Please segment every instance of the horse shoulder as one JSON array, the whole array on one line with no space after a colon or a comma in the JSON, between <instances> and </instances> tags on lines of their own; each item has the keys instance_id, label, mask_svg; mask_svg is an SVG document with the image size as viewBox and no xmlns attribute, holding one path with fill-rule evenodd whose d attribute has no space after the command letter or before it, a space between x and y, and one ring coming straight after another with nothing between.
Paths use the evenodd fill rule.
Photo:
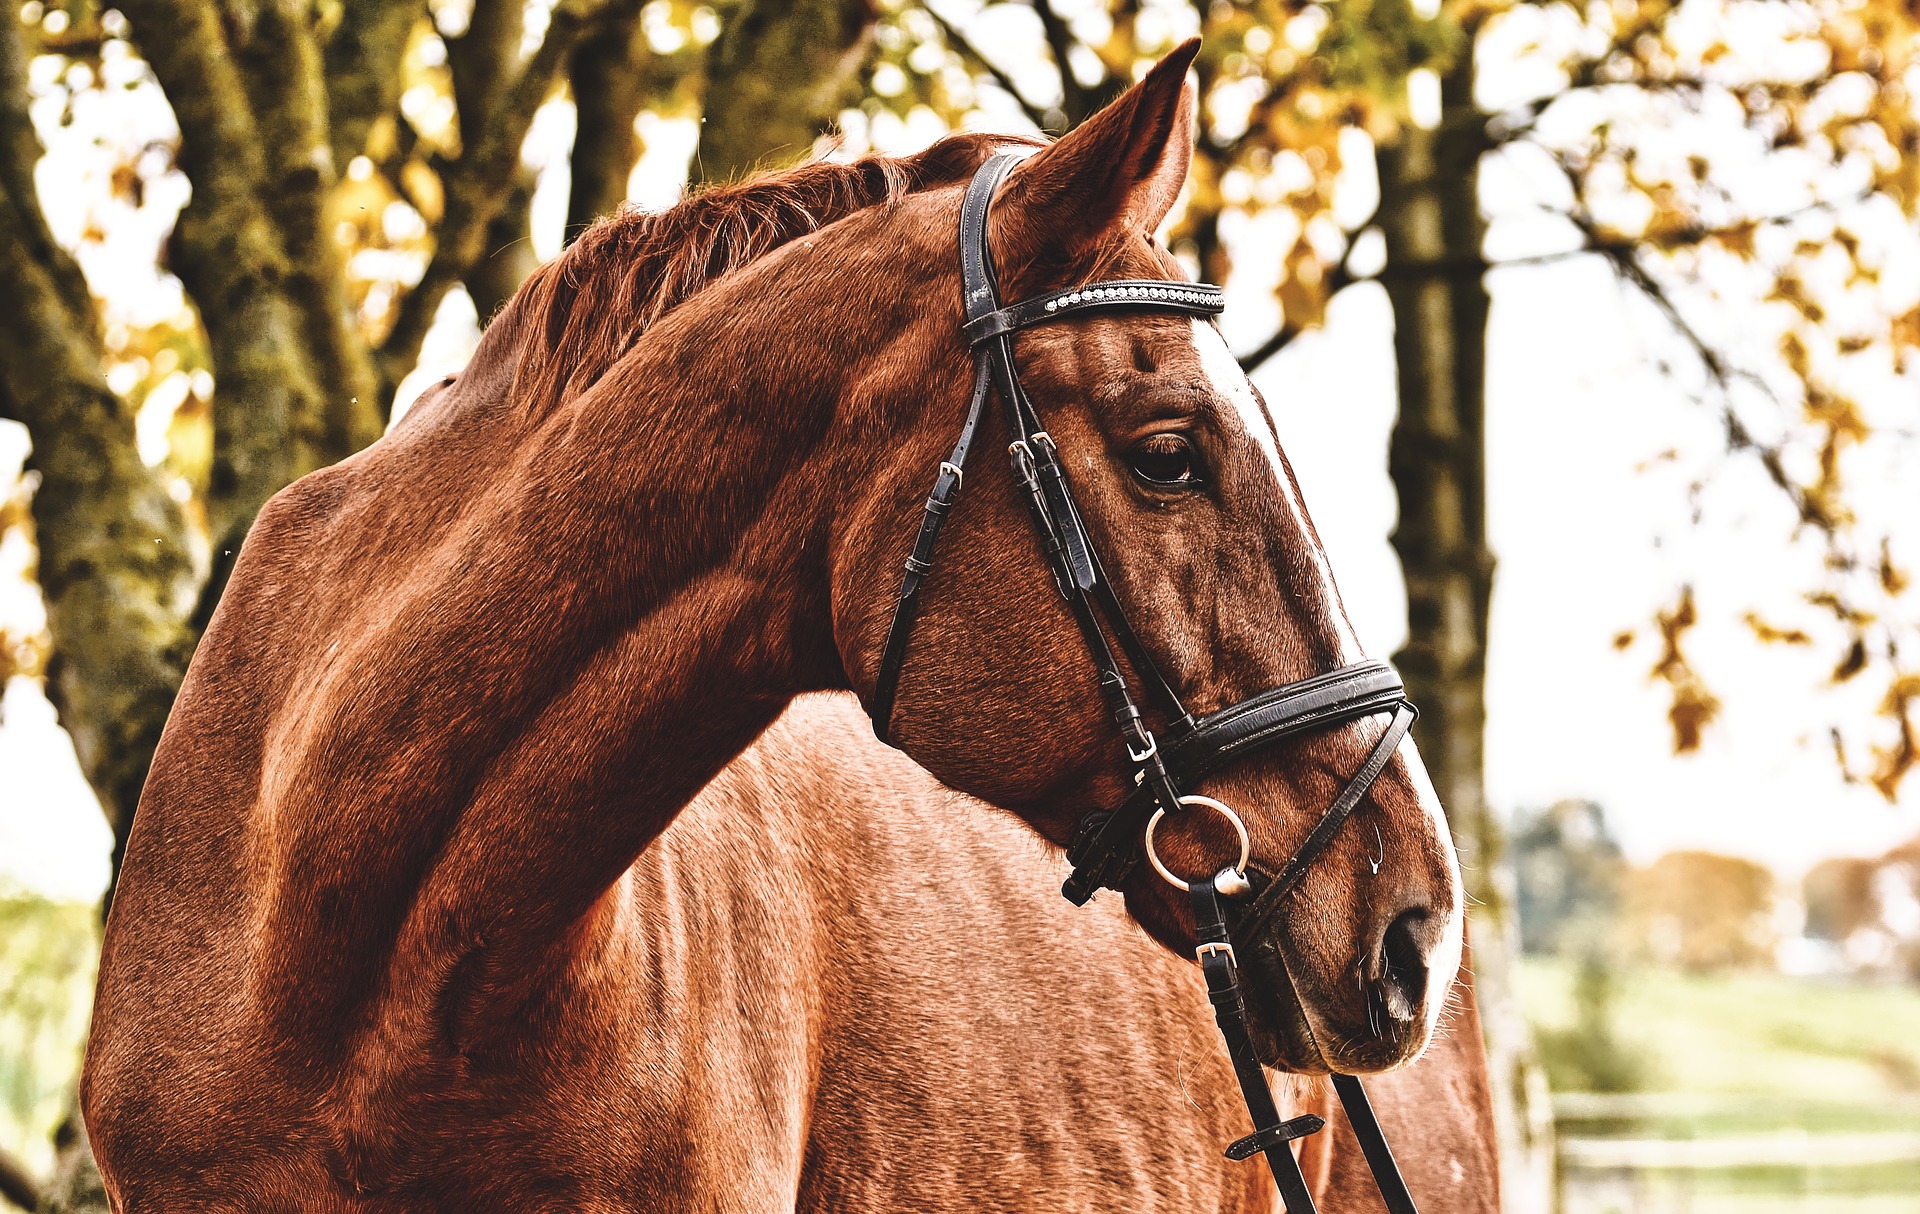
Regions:
<instances>
[{"instance_id":1,"label":"horse shoulder","mask_svg":"<svg viewBox=\"0 0 1920 1214\"><path fill-rule=\"evenodd\" d=\"M1247 1210L1264 1208L1264 1176L1220 1158L1220 1146L1242 1132L1240 1111L1196 970L1147 937L1112 898L1078 910L1057 896L1064 861L1018 820L951 791L871 736L871 723L850 696L803 697L725 777L780 780L810 819L820 859L811 879L829 946L818 981L828 989L798 1208L836 1211L1108 1208L1123 1193L1129 1210Z\"/></svg>"}]
</instances>

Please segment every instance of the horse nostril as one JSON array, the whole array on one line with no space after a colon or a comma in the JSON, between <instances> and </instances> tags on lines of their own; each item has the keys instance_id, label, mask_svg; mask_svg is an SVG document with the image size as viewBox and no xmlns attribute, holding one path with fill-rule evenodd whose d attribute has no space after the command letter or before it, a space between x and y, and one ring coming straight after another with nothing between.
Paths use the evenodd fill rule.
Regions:
<instances>
[{"instance_id":1,"label":"horse nostril","mask_svg":"<svg viewBox=\"0 0 1920 1214\"><path fill-rule=\"evenodd\" d=\"M1411 1021L1416 1017L1424 996L1428 975L1427 956L1433 942L1432 918L1425 910L1409 910L1396 917L1385 930L1380 945L1377 991L1381 1007L1392 1020L1403 1022Z\"/></svg>"}]
</instances>

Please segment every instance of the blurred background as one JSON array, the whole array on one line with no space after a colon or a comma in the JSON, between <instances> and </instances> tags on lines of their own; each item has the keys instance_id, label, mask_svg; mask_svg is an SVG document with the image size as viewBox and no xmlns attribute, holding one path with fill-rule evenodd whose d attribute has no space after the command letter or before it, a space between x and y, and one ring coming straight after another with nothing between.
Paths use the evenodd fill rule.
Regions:
<instances>
[{"instance_id":1,"label":"blurred background","mask_svg":"<svg viewBox=\"0 0 1920 1214\"><path fill-rule=\"evenodd\" d=\"M0 1056L0 1202L100 1210L71 1111L103 901L165 711L254 511L285 482L372 442L427 381L463 364L484 323L534 265L622 201L659 209L694 187L810 156L913 151L954 128L1059 133L1096 110L1181 38L1201 33L1202 128L1191 183L1166 235L1193 275L1227 285L1226 333L1268 399L1364 641L1399 664L1423 713L1416 731L1462 846L1511 1211L1917 1211L1920 1200L1920 612L1911 585L1920 552L1920 16L1886 0L1160 2L1156 0L125 0L25 0L0 19Z\"/></svg>"}]
</instances>

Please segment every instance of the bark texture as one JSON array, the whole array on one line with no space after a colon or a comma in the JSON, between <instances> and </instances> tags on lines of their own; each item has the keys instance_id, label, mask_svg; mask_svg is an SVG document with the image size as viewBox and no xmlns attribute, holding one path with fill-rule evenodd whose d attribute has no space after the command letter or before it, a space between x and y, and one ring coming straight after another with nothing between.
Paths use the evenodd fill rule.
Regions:
<instances>
[{"instance_id":1,"label":"bark texture","mask_svg":"<svg viewBox=\"0 0 1920 1214\"><path fill-rule=\"evenodd\" d=\"M858 95L857 75L866 55L877 11L873 0L740 0L727 12L722 32L709 51L701 133L693 169L694 181L729 182L759 167L796 162L806 156L829 118Z\"/></svg>"},{"instance_id":2,"label":"bark texture","mask_svg":"<svg viewBox=\"0 0 1920 1214\"><path fill-rule=\"evenodd\" d=\"M1492 1072L1506 1209L1525 1214L1550 1208L1551 1117L1526 1026L1511 985L1518 933L1500 823L1491 814L1484 790L1485 671L1494 558L1486 540L1485 409L1486 325L1490 309L1482 250L1485 227L1477 202L1477 168L1486 144L1485 119L1473 106L1471 52L1443 77L1441 122L1435 130L1411 129L1381 153L1382 202L1379 217L1390 255L1385 280L1394 313L1400 411L1391 439L1389 469L1399 500L1399 520L1391 539L1403 567L1408 597L1409 640L1395 660L1422 715L1414 731L1455 833L1474 920L1475 983Z\"/></svg>"},{"instance_id":3,"label":"bark texture","mask_svg":"<svg viewBox=\"0 0 1920 1214\"><path fill-rule=\"evenodd\" d=\"M193 646L184 622L197 588L180 508L137 454L132 413L105 383L96 315L79 269L52 239L31 189L31 170L39 148L25 112L24 56L16 22L8 21L0 35L0 102L9 157L0 191L0 295L12 304L0 329L0 410L26 426L36 442L30 466L42 477L33 507L40 550L39 578L53 635L71 642L56 646L47 689L73 739L82 767L116 832L116 852L136 805L152 752Z\"/></svg>"},{"instance_id":4,"label":"bark texture","mask_svg":"<svg viewBox=\"0 0 1920 1214\"><path fill-rule=\"evenodd\" d=\"M397 111L401 87L401 63L411 31L424 15L415 0L342 0L339 22L328 38L323 53L328 96L332 158L336 171L342 171L353 157L365 153L369 134L377 121Z\"/></svg>"},{"instance_id":5,"label":"bark texture","mask_svg":"<svg viewBox=\"0 0 1920 1214\"><path fill-rule=\"evenodd\" d=\"M626 198L628 181L641 152L634 124L640 112L672 79L647 46L639 21L642 0L610 0L600 19L600 30L575 49L567 70L578 116L571 164L572 178L565 233L568 244L596 218L615 210Z\"/></svg>"},{"instance_id":6,"label":"bark texture","mask_svg":"<svg viewBox=\"0 0 1920 1214\"><path fill-rule=\"evenodd\" d=\"M376 346L349 311L343 255L326 214L342 168L386 122L412 147L398 111L401 57L427 10L418 0L344 0L336 22L306 0L131 0L122 6L134 43L166 93L180 129L177 163L193 185L166 252L205 328L215 378L214 459L205 500L212 527L212 570L194 568L182 508L138 453L132 407L107 387L96 305L74 260L52 240L33 183L42 150L27 115L26 49L19 20L0 22L0 290L11 306L0 320L0 414L25 424L35 444L31 467L41 477L32 507L53 648L46 687L104 809L122 849L156 744L193 649L256 511L297 476L351 454L379 436L393 387L409 370L444 291L476 271L503 208L525 234L525 195L514 190L523 135L593 14L590 8L556 8L542 47L520 64L521 0L483 0L473 30L452 49L464 143L461 156L435 165L448 199L427 277L402 303L396 331ZM43 1194L43 1209L105 1209L77 1117L66 1128L60 1167ZM520 275L505 273L491 289L509 293Z\"/></svg>"}]
</instances>

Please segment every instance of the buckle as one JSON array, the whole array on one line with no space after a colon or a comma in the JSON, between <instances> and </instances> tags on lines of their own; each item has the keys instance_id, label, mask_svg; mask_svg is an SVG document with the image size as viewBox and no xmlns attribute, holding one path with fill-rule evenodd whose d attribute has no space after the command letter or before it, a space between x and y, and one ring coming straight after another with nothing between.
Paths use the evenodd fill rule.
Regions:
<instances>
[{"instance_id":1,"label":"buckle","mask_svg":"<svg viewBox=\"0 0 1920 1214\"><path fill-rule=\"evenodd\" d=\"M1231 943L1210 941L1200 943L1195 951L1197 959L1204 963L1209 955L1223 955L1229 964L1237 968L1237 957Z\"/></svg>"},{"instance_id":2,"label":"buckle","mask_svg":"<svg viewBox=\"0 0 1920 1214\"><path fill-rule=\"evenodd\" d=\"M1158 744L1157 737L1149 730L1145 730L1147 745L1144 750L1136 752L1131 743L1125 743L1130 759L1137 764L1144 764L1158 753ZM1136 783L1140 782L1140 778L1144 776L1144 771L1136 777Z\"/></svg>"}]
</instances>

